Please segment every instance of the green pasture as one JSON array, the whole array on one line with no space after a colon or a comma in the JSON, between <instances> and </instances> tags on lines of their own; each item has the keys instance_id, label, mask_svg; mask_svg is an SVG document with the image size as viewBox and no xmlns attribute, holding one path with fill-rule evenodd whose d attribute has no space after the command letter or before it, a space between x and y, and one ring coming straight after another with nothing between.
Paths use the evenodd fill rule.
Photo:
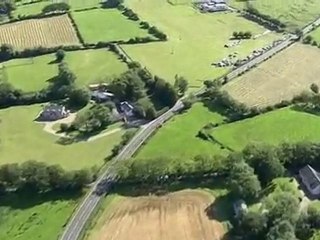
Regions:
<instances>
[{"instance_id":1,"label":"green pasture","mask_svg":"<svg viewBox=\"0 0 320 240\"><path fill-rule=\"evenodd\" d=\"M69 144L64 144L59 142L59 137L43 131L44 124L33 122L42 108L41 105L32 105L30 106L13 107L6 109L0 110L0 152L0 164L22 162L29 160L34 160L46 162L50 164L59 164L66 169L81 169L86 167L101 166L104 162L104 158L111 154L113 147L120 142L123 131L119 131L112 134L90 142L84 140Z\"/></svg>"},{"instance_id":2,"label":"green pasture","mask_svg":"<svg viewBox=\"0 0 320 240\"><path fill-rule=\"evenodd\" d=\"M320 43L320 28L317 28L317 29L311 32L310 34L317 43Z\"/></svg>"},{"instance_id":3,"label":"green pasture","mask_svg":"<svg viewBox=\"0 0 320 240\"><path fill-rule=\"evenodd\" d=\"M137 37L145 37L149 34L144 30L140 28L139 23L128 19L117 9L96 9L88 11L76 12L72 13L74 19L79 29L82 36L87 43L96 43L100 41L107 42L111 41L126 40Z\"/></svg>"},{"instance_id":4,"label":"green pasture","mask_svg":"<svg viewBox=\"0 0 320 240\"><path fill-rule=\"evenodd\" d=\"M168 42L163 42L134 45L122 45L126 52L135 60L147 67L151 72L168 80L173 81L176 74L184 76L189 80L191 88L199 88L204 80L218 77L225 73L231 69L225 68L216 68L210 65L227 57L230 53L238 52L240 57L246 56L254 50L270 43L280 36L272 32L254 40L246 40L236 47L226 48L224 46L228 41L234 31L251 31L254 35L263 33L267 30L253 22L247 20L235 13L226 13L204 14L187 5L171 5L165 0L130 0L125 3L138 14L140 18L156 26L162 31L168 35Z\"/></svg>"},{"instance_id":5,"label":"green pasture","mask_svg":"<svg viewBox=\"0 0 320 240\"><path fill-rule=\"evenodd\" d=\"M216 112L211 111L201 103L197 103L187 112L176 116L157 131L157 132L141 150L138 154L137 158L144 158L158 156L181 157L192 157L201 154L225 154L227 150L222 150L219 145L213 143L208 141L205 141L197 137L198 131L205 125L209 123L218 123L223 121L223 116L222 116Z\"/></svg>"},{"instance_id":6,"label":"green pasture","mask_svg":"<svg viewBox=\"0 0 320 240\"><path fill-rule=\"evenodd\" d=\"M285 0L256 0L254 1L249 1L249 6L257 9L260 13L265 14L277 19L286 24L289 30L293 31L297 28L301 28L314 20L320 16L320 5L318 0L289 0L291 1Z\"/></svg>"},{"instance_id":7,"label":"green pasture","mask_svg":"<svg viewBox=\"0 0 320 240\"><path fill-rule=\"evenodd\" d=\"M276 145L284 142L293 143L301 141L305 141L320 142L320 117L309 113L294 110L289 108L285 108L264 114L253 118L224 125L214 129L213 130L211 135L216 139L225 145L235 150L242 150L247 145L251 143L264 143Z\"/></svg>"},{"instance_id":8,"label":"green pasture","mask_svg":"<svg viewBox=\"0 0 320 240\"><path fill-rule=\"evenodd\" d=\"M79 200L80 196L73 194L68 194L62 195L57 193L38 196L40 195L35 195L31 196L30 194L25 196L22 194L17 195L15 194L10 194L5 196L1 196L0 203L0 240L56 240L61 233L64 226L67 222L75 208Z\"/></svg>"},{"instance_id":9,"label":"green pasture","mask_svg":"<svg viewBox=\"0 0 320 240\"><path fill-rule=\"evenodd\" d=\"M89 50L66 52L65 60L70 68L75 74L77 77L77 85L84 86L94 82L98 82L106 77L109 77L120 74L127 69L126 64L117 59L117 56L113 53L104 49L97 50ZM54 54L50 54L32 58L16 59L3 63L2 74L5 78L17 88L27 91L36 91L46 87L48 83L58 72L58 65L54 62L55 58Z\"/></svg>"},{"instance_id":10,"label":"green pasture","mask_svg":"<svg viewBox=\"0 0 320 240\"><path fill-rule=\"evenodd\" d=\"M43 8L48 5L52 3L52 1L46 0L42 1L33 3L30 3L30 1L22 1L16 4L16 9L13 13L15 17L26 15L33 15L41 13ZM63 0L70 5L71 9L72 10L78 10L96 7L100 7L102 5L99 3L103 2L100 0Z\"/></svg>"}]
</instances>

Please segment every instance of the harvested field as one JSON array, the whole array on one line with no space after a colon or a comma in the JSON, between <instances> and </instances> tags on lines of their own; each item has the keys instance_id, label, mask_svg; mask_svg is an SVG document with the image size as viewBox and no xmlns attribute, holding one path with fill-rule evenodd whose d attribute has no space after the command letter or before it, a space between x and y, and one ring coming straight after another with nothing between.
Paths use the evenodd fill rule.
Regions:
<instances>
[{"instance_id":1,"label":"harvested field","mask_svg":"<svg viewBox=\"0 0 320 240\"><path fill-rule=\"evenodd\" d=\"M221 239L224 234L224 229L221 223L214 220L210 220L206 214L205 209L211 204L214 199L210 194L200 191L191 190L172 193L161 197L151 196L146 197L126 198L121 199L109 209L107 214L103 214L102 221L97 222L100 228L96 228L88 238L91 240L158 240L175 240L179 239L190 240L216 240Z\"/></svg>"},{"instance_id":2,"label":"harvested field","mask_svg":"<svg viewBox=\"0 0 320 240\"><path fill-rule=\"evenodd\" d=\"M76 45L80 43L77 37L76 33L68 16L66 15L62 15L54 17L28 20L9 24L5 24L0 26L0 44L4 44L4 43L13 45L17 49L33 48L39 46L47 47L51 47L63 45Z\"/></svg>"},{"instance_id":3,"label":"harvested field","mask_svg":"<svg viewBox=\"0 0 320 240\"><path fill-rule=\"evenodd\" d=\"M300 44L295 44L252 70L237 79L233 80L224 87L224 90L228 91L235 99L250 106L265 107L263 106L273 105L282 101L283 100L291 100L296 95L309 88L312 83L320 84L320 80L318 76L320 75L319 61L320 57L320 50L314 47Z\"/></svg>"}]
</instances>

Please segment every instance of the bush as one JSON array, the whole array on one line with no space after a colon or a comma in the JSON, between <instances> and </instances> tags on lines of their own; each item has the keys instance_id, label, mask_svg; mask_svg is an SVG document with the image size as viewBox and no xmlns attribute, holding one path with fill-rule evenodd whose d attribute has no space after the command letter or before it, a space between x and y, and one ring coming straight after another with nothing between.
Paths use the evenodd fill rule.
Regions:
<instances>
[{"instance_id":1,"label":"bush","mask_svg":"<svg viewBox=\"0 0 320 240\"><path fill-rule=\"evenodd\" d=\"M56 53L55 56L56 54L56 60L57 62L61 62L64 58L65 57L65 53L63 49L59 49Z\"/></svg>"},{"instance_id":2,"label":"bush","mask_svg":"<svg viewBox=\"0 0 320 240\"><path fill-rule=\"evenodd\" d=\"M46 14L46 13L55 12L66 12L70 10L70 5L66 4L68 3L63 2L59 2L57 3L53 3L44 7L42 10L42 12Z\"/></svg>"}]
</instances>

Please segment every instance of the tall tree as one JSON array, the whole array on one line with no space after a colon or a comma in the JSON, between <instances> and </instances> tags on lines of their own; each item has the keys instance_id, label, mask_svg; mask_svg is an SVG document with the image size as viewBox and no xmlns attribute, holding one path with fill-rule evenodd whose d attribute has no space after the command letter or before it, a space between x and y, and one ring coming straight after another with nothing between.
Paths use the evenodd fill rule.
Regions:
<instances>
[{"instance_id":1,"label":"tall tree","mask_svg":"<svg viewBox=\"0 0 320 240\"><path fill-rule=\"evenodd\" d=\"M286 221L280 221L272 227L270 229L267 235L266 240L295 240L297 239L295 235L294 228L290 222Z\"/></svg>"},{"instance_id":2,"label":"tall tree","mask_svg":"<svg viewBox=\"0 0 320 240\"><path fill-rule=\"evenodd\" d=\"M254 168L255 172L258 176L259 180L265 185L272 181L275 178L280 177L284 175L285 169L278 156L276 151L273 147L266 145L250 145L245 148L243 152L244 158L249 164L251 166Z\"/></svg>"},{"instance_id":3,"label":"tall tree","mask_svg":"<svg viewBox=\"0 0 320 240\"><path fill-rule=\"evenodd\" d=\"M257 198L261 190L261 186L259 181L257 177L254 173L254 170L247 164L243 161L241 160L238 162L234 163L230 170L229 182L231 189L232 192L237 196L247 200L251 200Z\"/></svg>"},{"instance_id":4,"label":"tall tree","mask_svg":"<svg viewBox=\"0 0 320 240\"><path fill-rule=\"evenodd\" d=\"M177 90L179 94L184 95L188 88L188 81L183 77L176 75L175 78L174 86Z\"/></svg>"}]
</instances>

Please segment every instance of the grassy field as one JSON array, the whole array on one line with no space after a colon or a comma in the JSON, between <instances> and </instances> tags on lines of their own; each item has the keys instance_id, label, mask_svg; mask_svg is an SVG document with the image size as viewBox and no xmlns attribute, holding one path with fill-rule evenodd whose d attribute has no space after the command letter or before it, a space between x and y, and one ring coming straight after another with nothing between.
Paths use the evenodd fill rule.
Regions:
<instances>
[{"instance_id":1,"label":"grassy field","mask_svg":"<svg viewBox=\"0 0 320 240\"><path fill-rule=\"evenodd\" d=\"M11 195L2 196L0 200L0 212L1 216L0 227L0 239L3 240L56 240L61 232L62 228L69 218L79 200L80 196L72 194L66 195L55 194L40 196L33 196L27 195L27 196L11 194Z\"/></svg>"},{"instance_id":2,"label":"grassy field","mask_svg":"<svg viewBox=\"0 0 320 240\"><path fill-rule=\"evenodd\" d=\"M12 23L4 24L0 26L0 44L8 44L12 45L15 49L19 50L27 48L33 48L41 46L44 47L55 47L63 45L80 45L80 43L75 30L72 25L70 18L65 14L63 15L38 19L31 19Z\"/></svg>"},{"instance_id":3,"label":"grassy field","mask_svg":"<svg viewBox=\"0 0 320 240\"><path fill-rule=\"evenodd\" d=\"M116 9L97 9L93 10L80 12L73 12L72 14L77 25L85 41L89 43L96 43L100 41L109 42L107 41L128 40L131 38L138 37L144 37L148 35L146 31L140 28L138 23L128 19L122 15L120 11Z\"/></svg>"},{"instance_id":4,"label":"grassy field","mask_svg":"<svg viewBox=\"0 0 320 240\"><path fill-rule=\"evenodd\" d=\"M176 116L162 127L139 152L137 157L142 157L140 158L157 156L182 157L190 157L201 154L225 154L227 150L222 150L218 145L201 139L197 137L198 131L205 125L211 122L214 123L222 122L223 118L219 113L212 112L201 103L197 103L186 113Z\"/></svg>"},{"instance_id":5,"label":"grassy field","mask_svg":"<svg viewBox=\"0 0 320 240\"><path fill-rule=\"evenodd\" d=\"M312 31L310 35L312 36L315 41L319 44L320 42L320 28L315 29L317 30Z\"/></svg>"},{"instance_id":6,"label":"grassy field","mask_svg":"<svg viewBox=\"0 0 320 240\"><path fill-rule=\"evenodd\" d=\"M59 164L66 169L81 169L85 167L100 166L104 163L104 158L111 154L112 147L120 141L123 131L119 131L107 136L91 142L82 141L74 143L68 145L64 145L58 142L60 138L43 131L43 124L32 122L36 117L42 108L40 105L33 105L31 106L12 107L0 111L0 130L1 134L0 139L0 165L6 163L23 162L27 160L31 160L44 161L51 164Z\"/></svg>"},{"instance_id":7,"label":"grassy field","mask_svg":"<svg viewBox=\"0 0 320 240\"><path fill-rule=\"evenodd\" d=\"M261 64L247 73L225 85L223 89L229 92L230 95L237 100L250 106L265 107L263 106L273 105L284 100L290 100L295 96L305 90L309 90L311 84L313 83L320 84L319 76L320 72L317 59L320 59L320 50L314 47L297 43L273 57L273 58Z\"/></svg>"},{"instance_id":8,"label":"grassy field","mask_svg":"<svg viewBox=\"0 0 320 240\"><path fill-rule=\"evenodd\" d=\"M120 74L127 69L126 65L119 60L115 54L104 49L98 50L90 50L66 52L65 60L70 68L77 76L77 83L80 87L94 82L98 82L105 77L109 77ZM27 91L34 91L42 89L48 85L48 81L56 75L58 70L57 64L51 64L55 59L54 53L33 58L25 59L15 59L1 64L5 67L2 71L2 75L6 76L7 80L17 88Z\"/></svg>"},{"instance_id":9,"label":"grassy field","mask_svg":"<svg viewBox=\"0 0 320 240\"><path fill-rule=\"evenodd\" d=\"M249 119L229 124L223 125L212 130L212 136L225 145L235 150L242 150L247 144L254 143L266 143L276 145L284 142L295 143L293 142L305 141L320 142L320 117L312 114L293 110L293 109L286 108L284 109L278 110L271 112Z\"/></svg>"},{"instance_id":10,"label":"grassy field","mask_svg":"<svg viewBox=\"0 0 320 240\"><path fill-rule=\"evenodd\" d=\"M17 4L16 9L13 13L14 16L17 17L20 15L32 15L41 13L43 8L48 5L52 3L53 2L49 0L47 1L45 0L43 1L30 4L25 4L31 2L29 1L21 1L21 2ZM100 5L101 0L63 0L70 5L72 11L73 10L77 10L94 7L99 7Z\"/></svg>"},{"instance_id":11,"label":"grassy field","mask_svg":"<svg viewBox=\"0 0 320 240\"><path fill-rule=\"evenodd\" d=\"M203 80L218 77L229 70L225 68L215 68L211 66L212 63L219 61L226 57L231 53L238 52L240 56L245 56L253 50L266 45L280 36L272 33L267 34L262 37L255 40L248 40L233 48L223 48L228 41L234 31L251 31L254 35L263 33L266 30L260 26L237 15L232 13L202 14L198 11L187 5L181 5L175 6L170 4L165 0L130 0L125 3L132 9L144 20L156 26L162 31L168 35L168 41L163 43L153 43L141 45L124 45L123 47L128 54L135 60L143 64L153 73L169 80L173 81L176 74L184 76L190 81L190 87L199 88L202 84Z\"/></svg>"},{"instance_id":12,"label":"grassy field","mask_svg":"<svg viewBox=\"0 0 320 240\"><path fill-rule=\"evenodd\" d=\"M300 28L306 25L314 20L320 16L320 3L316 0L294 0L290 1L286 0L256 0L254 1L249 1L249 5L254 8L258 10L260 13L265 14L277 19L286 24L289 30L295 30L296 28Z\"/></svg>"}]
</instances>

